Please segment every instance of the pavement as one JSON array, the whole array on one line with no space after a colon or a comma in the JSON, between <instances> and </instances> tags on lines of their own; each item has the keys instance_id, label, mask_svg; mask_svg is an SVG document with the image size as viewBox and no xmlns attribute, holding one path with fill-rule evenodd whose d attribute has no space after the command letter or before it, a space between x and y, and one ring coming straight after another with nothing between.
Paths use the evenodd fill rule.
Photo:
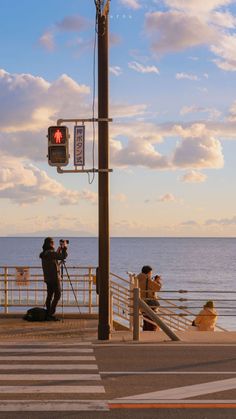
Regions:
<instances>
[{"instance_id":1,"label":"pavement","mask_svg":"<svg viewBox=\"0 0 236 419\"><path fill-rule=\"evenodd\" d=\"M156 333L148 332L141 334L141 342L135 342L128 339L128 335L123 333L113 333L111 341L97 341L97 320L64 319L64 322L29 323L19 319L0 319L0 419L47 419L78 418L91 419L96 413L96 419L140 418L187 418L216 419L235 418L236 412L236 342L234 334L229 341L223 340L225 332L217 332L222 337L216 342L207 340L207 335L201 341L186 341L186 334L181 342L171 342L164 335L164 340L156 341Z\"/></svg>"}]
</instances>

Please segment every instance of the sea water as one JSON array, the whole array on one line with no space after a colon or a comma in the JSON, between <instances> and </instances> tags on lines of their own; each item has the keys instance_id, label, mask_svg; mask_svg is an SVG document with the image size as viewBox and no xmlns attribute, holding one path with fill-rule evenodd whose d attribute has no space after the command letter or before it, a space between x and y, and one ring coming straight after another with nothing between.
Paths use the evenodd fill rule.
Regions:
<instances>
[{"instance_id":1,"label":"sea water","mask_svg":"<svg viewBox=\"0 0 236 419\"><path fill-rule=\"evenodd\" d=\"M110 265L110 271L127 279L127 271L139 273L143 265L151 265L154 273L161 274L163 282L163 291L167 291L166 296L174 298L185 298L187 294L172 294L168 292L175 290L189 290L188 298L195 300L177 304L195 308L194 312L199 311L204 302L209 299L217 300L222 299L227 301L216 301L216 307L221 315L219 321L222 326L232 329L236 329L236 280L236 239L232 238L140 238L111 238ZM43 238L7 237L1 239L0 266L40 266L39 254L42 250ZM67 238L69 242L69 255L67 261L68 266L98 266L98 238ZM208 291L204 293L194 293L194 291ZM215 291L221 291L220 295ZM55 238L56 243L60 240Z\"/></svg>"}]
</instances>

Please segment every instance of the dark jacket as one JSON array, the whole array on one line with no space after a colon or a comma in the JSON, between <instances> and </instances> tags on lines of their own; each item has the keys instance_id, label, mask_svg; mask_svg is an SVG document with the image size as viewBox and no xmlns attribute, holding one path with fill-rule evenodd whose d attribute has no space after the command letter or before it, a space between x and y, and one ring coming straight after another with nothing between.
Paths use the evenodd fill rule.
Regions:
<instances>
[{"instance_id":1,"label":"dark jacket","mask_svg":"<svg viewBox=\"0 0 236 419\"><path fill-rule=\"evenodd\" d=\"M60 267L58 262L59 260L63 260L67 257L67 253L65 248L63 248L60 252L52 249L48 249L41 252L39 256L42 260L42 265L44 277L44 281L49 284L54 285L60 280Z\"/></svg>"}]
</instances>

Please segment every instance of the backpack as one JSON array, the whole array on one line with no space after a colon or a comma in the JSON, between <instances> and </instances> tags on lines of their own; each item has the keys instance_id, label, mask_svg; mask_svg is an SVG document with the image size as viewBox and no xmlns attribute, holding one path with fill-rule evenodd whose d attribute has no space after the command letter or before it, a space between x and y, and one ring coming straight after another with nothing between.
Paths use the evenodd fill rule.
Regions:
<instances>
[{"instance_id":1,"label":"backpack","mask_svg":"<svg viewBox=\"0 0 236 419\"><path fill-rule=\"evenodd\" d=\"M43 308L38 307L34 307L34 308L29 309L25 315L24 315L23 319L27 321L35 322L39 322L46 321L47 319L47 311Z\"/></svg>"}]
</instances>

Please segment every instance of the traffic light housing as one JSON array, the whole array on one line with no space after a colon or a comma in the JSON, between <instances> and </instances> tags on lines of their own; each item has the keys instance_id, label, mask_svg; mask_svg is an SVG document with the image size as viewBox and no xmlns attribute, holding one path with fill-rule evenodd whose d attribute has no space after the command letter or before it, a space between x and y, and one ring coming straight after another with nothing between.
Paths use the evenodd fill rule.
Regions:
<instances>
[{"instance_id":1,"label":"traffic light housing","mask_svg":"<svg viewBox=\"0 0 236 419\"><path fill-rule=\"evenodd\" d=\"M64 166L68 165L69 161L69 129L65 126L50 126L48 129L48 162L50 166Z\"/></svg>"}]
</instances>

